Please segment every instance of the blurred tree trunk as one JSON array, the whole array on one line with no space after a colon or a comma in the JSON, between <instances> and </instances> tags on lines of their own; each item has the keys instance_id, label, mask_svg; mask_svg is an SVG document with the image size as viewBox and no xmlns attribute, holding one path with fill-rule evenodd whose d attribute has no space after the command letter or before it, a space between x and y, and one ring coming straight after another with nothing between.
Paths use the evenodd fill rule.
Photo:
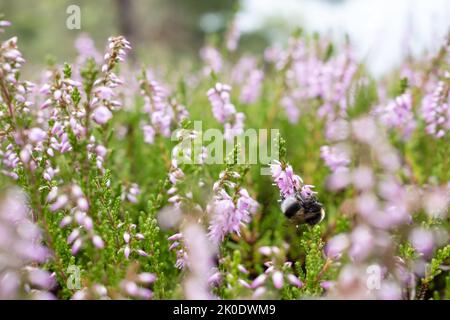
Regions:
<instances>
[{"instance_id":1,"label":"blurred tree trunk","mask_svg":"<svg viewBox=\"0 0 450 320\"><path fill-rule=\"evenodd\" d=\"M134 13L134 5L133 0L116 0L117 14L118 15L119 29L120 33L128 39L131 43L132 47L135 47L137 38L136 31L134 24L134 19L136 19L136 15ZM131 50L129 56L134 62L135 58L134 50Z\"/></svg>"}]
</instances>

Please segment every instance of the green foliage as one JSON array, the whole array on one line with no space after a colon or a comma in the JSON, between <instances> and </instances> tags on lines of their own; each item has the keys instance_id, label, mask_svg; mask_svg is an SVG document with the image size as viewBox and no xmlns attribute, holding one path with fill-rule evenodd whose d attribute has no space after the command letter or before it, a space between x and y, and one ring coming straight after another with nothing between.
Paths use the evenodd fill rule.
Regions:
<instances>
[{"instance_id":1,"label":"green foliage","mask_svg":"<svg viewBox=\"0 0 450 320\"><path fill-rule=\"evenodd\" d=\"M296 269L300 274L304 274L302 279L304 282L304 286L301 291L307 296L317 296L321 294L323 290L319 283L326 279L324 273L327 271L324 269L326 262L323 256L323 251L324 244L321 238L321 227L317 225L313 227L308 227L304 232L300 241L300 245L305 254L305 258L304 271L300 272L300 268Z\"/></svg>"},{"instance_id":2,"label":"green foliage","mask_svg":"<svg viewBox=\"0 0 450 320\"><path fill-rule=\"evenodd\" d=\"M444 247L439 249L432 260L426 274L425 278L422 279L422 284L429 284L434 278L442 273L441 265L450 257L450 245L448 245Z\"/></svg>"}]
</instances>

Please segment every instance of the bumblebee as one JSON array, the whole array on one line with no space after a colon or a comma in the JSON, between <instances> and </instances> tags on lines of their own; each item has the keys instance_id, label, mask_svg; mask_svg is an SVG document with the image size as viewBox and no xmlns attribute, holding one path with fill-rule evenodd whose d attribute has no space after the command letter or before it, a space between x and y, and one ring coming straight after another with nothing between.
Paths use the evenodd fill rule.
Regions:
<instances>
[{"instance_id":1,"label":"bumblebee","mask_svg":"<svg viewBox=\"0 0 450 320\"><path fill-rule=\"evenodd\" d=\"M318 201L314 195L308 197L304 197L297 191L294 195L282 198L281 203L281 209L283 213L286 217L297 225L305 223L310 225L314 225L322 221L325 216L325 211L322 204Z\"/></svg>"}]
</instances>

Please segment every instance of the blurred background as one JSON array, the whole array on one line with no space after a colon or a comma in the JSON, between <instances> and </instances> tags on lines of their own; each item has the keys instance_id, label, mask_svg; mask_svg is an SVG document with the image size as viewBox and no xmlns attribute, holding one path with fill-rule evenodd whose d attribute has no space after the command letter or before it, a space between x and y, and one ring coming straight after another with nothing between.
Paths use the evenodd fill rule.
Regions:
<instances>
[{"instance_id":1,"label":"blurred background","mask_svg":"<svg viewBox=\"0 0 450 320\"><path fill-rule=\"evenodd\" d=\"M242 50L262 53L262 48L272 43L285 43L290 33L299 27L311 32L320 32L341 40L347 34L354 44L358 56L366 61L371 71L378 77L400 63L402 56L409 54L418 55L434 52L450 28L450 1L444 0L238 0L82 0L39 1L21 0L8 1L0 0L0 12L14 25L6 30L8 36L18 35L20 47L27 60L34 65L44 64L50 56L59 62L71 61L75 55L74 41L81 33L88 33L95 41L98 49L102 51L107 39L111 35L123 34L130 39L134 48L134 58L147 63L191 61L205 41L220 41L215 35L223 33L234 22L241 32L240 46ZM81 30L70 30L66 27L67 7L75 4L81 8Z\"/></svg>"}]
</instances>

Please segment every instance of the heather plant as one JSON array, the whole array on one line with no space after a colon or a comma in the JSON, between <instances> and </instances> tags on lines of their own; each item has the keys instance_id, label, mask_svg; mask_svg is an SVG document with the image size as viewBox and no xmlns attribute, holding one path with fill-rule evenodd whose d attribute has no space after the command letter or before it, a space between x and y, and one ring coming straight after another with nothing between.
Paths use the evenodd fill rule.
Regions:
<instances>
[{"instance_id":1,"label":"heather plant","mask_svg":"<svg viewBox=\"0 0 450 320\"><path fill-rule=\"evenodd\" d=\"M448 299L450 295L449 205L450 199L450 50L448 37L433 58L410 59L383 79L373 79L362 61L357 61L349 39L336 43L325 37L295 31L286 47L274 46L254 55L239 52L240 34L234 21L222 37L223 46L209 42L199 51L199 59L186 70L155 65L137 67L125 61L133 46L122 36L108 38L103 57L87 34L82 35L75 44L79 54L75 61L60 65L51 63L30 81L21 78L26 56L19 48L20 38L2 39L0 50L0 188L0 298L61 299L295 299L325 298L336 299ZM247 152L238 138L248 129L278 129L279 135L268 137L264 143L277 145L278 155L270 164L239 162ZM325 215L309 224L286 216L286 198L319 203ZM210 144L215 138L234 146L219 154ZM201 121L203 131L213 130L209 141L202 141L195 121ZM11 24L1 19L0 31Z\"/></svg>"}]
</instances>

